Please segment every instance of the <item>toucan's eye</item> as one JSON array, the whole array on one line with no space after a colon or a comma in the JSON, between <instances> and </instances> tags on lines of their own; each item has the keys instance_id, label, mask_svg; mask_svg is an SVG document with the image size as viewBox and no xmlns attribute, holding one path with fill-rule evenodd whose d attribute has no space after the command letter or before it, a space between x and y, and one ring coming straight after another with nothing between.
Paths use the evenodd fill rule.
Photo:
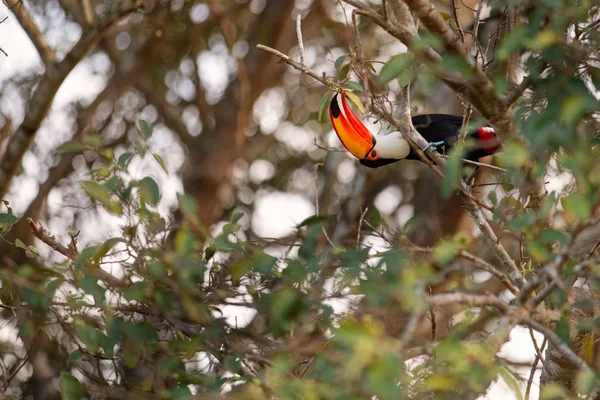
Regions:
<instances>
[{"instance_id":1,"label":"toucan's eye","mask_svg":"<svg viewBox=\"0 0 600 400\"><path fill-rule=\"evenodd\" d=\"M370 157L372 159L376 159L378 156L377 152L374 149L372 152L371 150Z\"/></svg>"}]
</instances>

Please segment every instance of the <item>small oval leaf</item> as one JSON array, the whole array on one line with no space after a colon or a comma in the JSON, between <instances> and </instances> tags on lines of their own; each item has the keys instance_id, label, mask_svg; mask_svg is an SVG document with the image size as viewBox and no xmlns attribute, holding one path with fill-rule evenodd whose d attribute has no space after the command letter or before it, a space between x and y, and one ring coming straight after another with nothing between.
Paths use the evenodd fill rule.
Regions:
<instances>
[{"instance_id":1,"label":"small oval leaf","mask_svg":"<svg viewBox=\"0 0 600 400\"><path fill-rule=\"evenodd\" d=\"M323 96L320 102L318 110L318 120L319 122L323 122L324 111L328 103L329 95L330 97L330 92L326 92Z\"/></svg>"},{"instance_id":2,"label":"small oval leaf","mask_svg":"<svg viewBox=\"0 0 600 400\"><path fill-rule=\"evenodd\" d=\"M160 200L160 190L155 180L149 177L144 177L139 183L141 191L141 197L146 201L155 206L157 205Z\"/></svg>"},{"instance_id":3,"label":"small oval leaf","mask_svg":"<svg viewBox=\"0 0 600 400\"><path fill-rule=\"evenodd\" d=\"M366 112L365 111L365 108L363 103L362 102L354 93L346 91L345 93L349 100L353 102L360 111L362 113Z\"/></svg>"}]
</instances>

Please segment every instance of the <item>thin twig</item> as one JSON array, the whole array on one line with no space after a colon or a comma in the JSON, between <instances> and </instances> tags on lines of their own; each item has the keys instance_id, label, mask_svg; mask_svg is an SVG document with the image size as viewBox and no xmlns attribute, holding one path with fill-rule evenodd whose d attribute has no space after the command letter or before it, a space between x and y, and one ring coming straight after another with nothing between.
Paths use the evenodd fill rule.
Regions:
<instances>
[{"instance_id":1,"label":"thin twig","mask_svg":"<svg viewBox=\"0 0 600 400\"><path fill-rule=\"evenodd\" d=\"M414 333L417 328L418 328L421 317L423 313L421 310L414 310L411 314L399 341L400 348L405 348L411 340Z\"/></svg>"},{"instance_id":2,"label":"thin twig","mask_svg":"<svg viewBox=\"0 0 600 400\"><path fill-rule=\"evenodd\" d=\"M367 213L369 208L367 206L362 213L361 213L359 221L358 228L356 243L356 249L358 250L360 246L360 240L362 225L364 219L366 214Z\"/></svg>"},{"instance_id":3,"label":"thin twig","mask_svg":"<svg viewBox=\"0 0 600 400\"><path fill-rule=\"evenodd\" d=\"M474 263L477 267L482 269L494 276L502 282L508 290L512 293L516 295L518 293L518 289L513 283L508 275L491 264L481 258L474 255L466 251L463 250L458 253L459 257L466 259Z\"/></svg>"},{"instance_id":4,"label":"thin twig","mask_svg":"<svg viewBox=\"0 0 600 400\"><path fill-rule=\"evenodd\" d=\"M25 4L22 0L5 0L6 5L11 9L23 29L27 34L30 40L31 40L43 61L47 65L56 62L56 55L49 45L45 37L31 16Z\"/></svg>"},{"instance_id":5,"label":"thin twig","mask_svg":"<svg viewBox=\"0 0 600 400\"><path fill-rule=\"evenodd\" d=\"M477 10L475 13L474 25L472 35L472 41L471 54L477 67L480 65L483 67L484 62L483 55L479 50L478 41L478 33L480 22L481 13L483 8L483 0L480 0L478 4ZM482 58L480 63L478 59L480 54Z\"/></svg>"},{"instance_id":6,"label":"thin twig","mask_svg":"<svg viewBox=\"0 0 600 400\"><path fill-rule=\"evenodd\" d=\"M323 165L322 163L318 163L314 165L315 175L315 207L316 215L318 218L319 214L319 179L318 168ZM336 247L335 245L329 236L325 228L325 226L322 226L322 230L325 237L329 244L335 249Z\"/></svg>"},{"instance_id":7,"label":"thin twig","mask_svg":"<svg viewBox=\"0 0 600 400\"><path fill-rule=\"evenodd\" d=\"M95 21L95 15L94 11L90 2L90 0L80 0L82 1L82 5L83 11L85 17L85 21L89 26L94 25Z\"/></svg>"},{"instance_id":8,"label":"thin twig","mask_svg":"<svg viewBox=\"0 0 600 400\"><path fill-rule=\"evenodd\" d=\"M298 43L300 54L300 61L301 65L306 65L305 58L305 52L302 34L301 27L301 21L302 17L301 16L299 12L296 18L296 31Z\"/></svg>"},{"instance_id":9,"label":"thin twig","mask_svg":"<svg viewBox=\"0 0 600 400\"><path fill-rule=\"evenodd\" d=\"M538 363L542 360L541 353L544 349L547 343L547 338L544 338L544 339L542 343L541 350L536 356L533 363L527 383L525 394L525 400L529 400L530 392L533 382L533 380Z\"/></svg>"},{"instance_id":10,"label":"thin twig","mask_svg":"<svg viewBox=\"0 0 600 400\"><path fill-rule=\"evenodd\" d=\"M596 372L592 370L582 358L581 358L565 343L561 339L553 330L529 318L524 318L522 322L525 325L543 334L553 346L578 368L582 370L590 371L596 376L597 376Z\"/></svg>"},{"instance_id":11,"label":"thin twig","mask_svg":"<svg viewBox=\"0 0 600 400\"><path fill-rule=\"evenodd\" d=\"M369 93L369 79L368 72L365 61L364 51L359 30L355 10L352 13L352 19L360 57L359 62L362 77L364 94L365 96L365 114L370 114L371 103Z\"/></svg>"},{"instance_id":12,"label":"thin twig","mask_svg":"<svg viewBox=\"0 0 600 400\"><path fill-rule=\"evenodd\" d=\"M538 345L534 335L533 329L530 327L528 328L532 342L536 351L536 354L539 359L542 360L543 363L544 359L544 358L542 354L542 351Z\"/></svg>"},{"instance_id":13,"label":"thin twig","mask_svg":"<svg viewBox=\"0 0 600 400\"><path fill-rule=\"evenodd\" d=\"M598 241L593 247L586 257L586 259L590 259L593 255L600 247L600 240L598 240Z\"/></svg>"},{"instance_id":14,"label":"thin twig","mask_svg":"<svg viewBox=\"0 0 600 400\"><path fill-rule=\"evenodd\" d=\"M44 243L46 244L59 253L72 260L76 260L79 254L73 242L69 246L65 246L60 243L53 237L47 234L47 233L41 226L37 226L33 219L27 218L27 222L30 226L35 236ZM105 281L109 286L122 288L128 286L126 282L113 276L113 275L105 271L101 268L95 268L94 271L98 278Z\"/></svg>"},{"instance_id":15,"label":"thin twig","mask_svg":"<svg viewBox=\"0 0 600 400\"><path fill-rule=\"evenodd\" d=\"M458 8L456 4L455 0L452 0L452 7L454 20L462 42L464 45L465 41L465 35L458 18L457 11Z\"/></svg>"}]
</instances>

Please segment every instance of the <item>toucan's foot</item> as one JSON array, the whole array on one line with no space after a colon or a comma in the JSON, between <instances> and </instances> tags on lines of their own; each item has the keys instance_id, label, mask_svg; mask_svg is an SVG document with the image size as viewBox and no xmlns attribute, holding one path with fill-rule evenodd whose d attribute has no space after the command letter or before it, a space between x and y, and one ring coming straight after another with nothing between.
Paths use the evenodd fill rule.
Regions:
<instances>
[{"instance_id":1,"label":"toucan's foot","mask_svg":"<svg viewBox=\"0 0 600 400\"><path fill-rule=\"evenodd\" d=\"M475 166L472 171L466 179L465 178L466 190L468 192L470 192L472 188L472 184L470 184L471 179L473 178L475 174L479 167L477 166Z\"/></svg>"},{"instance_id":2,"label":"toucan's foot","mask_svg":"<svg viewBox=\"0 0 600 400\"><path fill-rule=\"evenodd\" d=\"M446 142L442 141L437 141L439 142L429 142L428 145L421 151L425 152L431 147L437 148L437 147L442 145Z\"/></svg>"}]
</instances>

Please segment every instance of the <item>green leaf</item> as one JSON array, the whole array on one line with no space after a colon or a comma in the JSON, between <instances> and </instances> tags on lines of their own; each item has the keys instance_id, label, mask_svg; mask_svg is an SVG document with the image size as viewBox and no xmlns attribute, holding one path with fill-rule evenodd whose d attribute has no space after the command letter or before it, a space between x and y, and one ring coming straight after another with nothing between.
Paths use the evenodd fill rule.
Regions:
<instances>
[{"instance_id":1,"label":"green leaf","mask_svg":"<svg viewBox=\"0 0 600 400\"><path fill-rule=\"evenodd\" d=\"M154 153L153 156L157 162L166 174L168 175L168 170L166 162L162 156L160 154Z\"/></svg>"},{"instance_id":2,"label":"green leaf","mask_svg":"<svg viewBox=\"0 0 600 400\"><path fill-rule=\"evenodd\" d=\"M108 202L110 194L108 188L101 184L94 181L87 180L89 181L85 181L79 182L89 196L95 200L105 203Z\"/></svg>"},{"instance_id":3,"label":"green leaf","mask_svg":"<svg viewBox=\"0 0 600 400\"><path fill-rule=\"evenodd\" d=\"M443 70L449 72L457 72L465 76L468 76L472 74L471 68L465 60L461 57L451 54L446 54L442 59L438 65Z\"/></svg>"},{"instance_id":4,"label":"green leaf","mask_svg":"<svg viewBox=\"0 0 600 400\"><path fill-rule=\"evenodd\" d=\"M80 359L84 356L83 352L79 349L78 349L69 354L69 359L68 359L70 363L74 363L76 361Z\"/></svg>"},{"instance_id":5,"label":"green leaf","mask_svg":"<svg viewBox=\"0 0 600 400\"><path fill-rule=\"evenodd\" d=\"M134 283L125 291L124 296L126 300L132 301L143 302L147 297L148 283L143 281L139 281Z\"/></svg>"},{"instance_id":6,"label":"green leaf","mask_svg":"<svg viewBox=\"0 0 600 400\"><path fill-rule=\"evenodd\" d=\"M347 56L348 55L341 55L343 56L339 56L335 61L335 68L338 69L339 69L344 62Z\"/></svg>"},{"instance_id":7,"label":"green leaf","mask_svg":"<svg viewBox=\"0 0 600 400\"><path fill-rule=\"evenodd\" d=\"M567 318L563 317L558 323L555 329L557 334L566 345L570 346L571 342L570 335L570 329L569 322Z\"/></svg>"},{"instance_id":8,"label":"green leaf","mask_svg":"<svg viewBox=\"0 0 600 400\"><path fill-rule=\"evenodd\" d=\"M439 12L440 15L444 20L445 21L453 20L454 18L451 14L444 12Z\"/></svg>"},{"instance_id":9,"label":"green leaf","mask_svg":"<svg viewBox=\"0 0 600 400\"><path fill-rule=\"evenodd\" d=\"M402 72L398 78L399 83L401 87L405 87L412 82L412 81L417 74L417 72L418 72L416 68L407 68Z\"/></svg>"},{"instance_id":10,"label":"green leaf","mask_svg":"<svg viewBox=\"0 0 600 400\"><path fill-rule=\"evenodd\" d=\"M114 237L105 241L102 245L98 246L97 247L93 256L93 261L97 262L103 257L118 243L123 241L123 239L118 237Z\"/></svg>"},{"instance_id":11,"label":"green leaf","mask_svg":"<svg viewBox=\"0 0 600 400\"><path fill-rule=\"evenodd\" d=\"M324 122L323 118L326 107L330 96L330 92L328 90L323 96L320 101L318 111L318 121L320 122Z\"/></svg>"},{"instance_id":12,"label":"green leaf","mask_svg":"<svg viewBox=\"0 0 600 400\"><path fill-rule=\"evenodd\" d=\"M36 310L46 310L50 307L51 300L49 296L43 293L26 288L19 288L19 294L22 299L27 302L30 308Z\"/></svg>"},{"instance_id":13,"label":"green leaf","mask_svg":"<svg viewBox=\"0 0 600 400\"><path fill-rule=\"evenodd\" d=\"M342 86L345 89L353 91L364 91L362 84L359 82L353 81L349 81L340 86Z\"/></svg>"},{"instance_id":14,"label":"green leaf","mask_svg":"<svg viewBox=\"0 0 600 400\"><path fill-rule=\"evenodd\" d=\"M460 250L460 247L458 243L454 241L443 241L436 245L433 252L434 259L437 263L442 266L446 265L452 261L456 256Z\"/></svg>"},{"instance_id":15,"label":"green leaf","mask_svg":"<svg viewBox=\"0 0 600 400\"><path fill-rule=\"evenodd\" d=\"M146 120L142 119L138 119L138 131L140 135L145 139L143 140L147 140L152 136L153 130L151 124Z\"/></svg>"},{"instance_id":16,"label":"green leaf","mask_svg":"<svg viewBox=\"0 0 600 400\"><path fill-rule=\"evenodd\" d=\"M140 356L137 352L134 352L127 348L123 351L123 358L126 364L129 368L132 368L136 366Z\"/></svg>"},{"instance_id":17,"label":"green leaf","mask_svg":"<svg viewBox=\"0 0 600 400\"><path fill-rule=\"evenodd\" d=\"M17 222L17 218L11 213L4 213L0 214L0 223L3 224L9 224L11 225L16 223Z\"/></svg>"},{"instance_id":18,"label":"green leaf","mask_svg":"<svg viewBox=\"0 0 600 400\"><path fill-rule=\"evenodd\" d=\"M418 74L417 78L419 83L420 84L423 91L427 92L431 91L434 87L437 81L435 77L432 73L427 70L423 70L418 73Z\"/></svg>"},{"instance_id":19,"label":"green leaf","mask_svg":"<svg viewBox=\"0 0 600 400\"><path fill-rule=\"evenodd\" d=\"M395 78L400 76L401 73L413 64L413 57L411 53L403 53L392 57L382 68L379 75L379 81L383 84L387 83Z\"/></svg>"},{"instance_id":20,"label":"green leaf","mask_svg":"<svg viewBox=\"0 0 600 400\"><path fill-rule=\"evenodd\" d=\"M345 64L340 70L339 75L338 73L338 78L341 80L345 79L349 73L350 69L350 64Z\"/></svg>"},{"instance_id":21,"label":"green leaf","mask_svg":"<svg viewBox=\"0 0 600 400\"><path fill-rule=\"evenodd\" d=\"M570 195L561 199L561 203L564 209L565 217L571 222L578 221L584 221L591 217L592 209L592 205L590 199L586 196L582 194L578 193L574 193Z\"/></svg>"},{"instance_id":22,"label":"green leaf","mask_svg":"<svg viewBox=\"0 0 600 400\"><path fill-rule=\"evenodd\" d=\"M556 400L563 399L567 397L567 392L564 387L557 383L547 383L549 384L542 385L540 389L540 400Z\"/></svg>"},{"instance_id":23,"label":"green leaf","mask_svg":"<svg viewBox=\"0 0 600 400\"><path fill-rule=\"evenodd\" d=\"M521 388L519 383L520 377L513 371L509 368L501 364L499 374L510 388L515 396L516 399L520 400L524 399L521 393Z\"/></svg>"},{"instance_id":24,"label":"green leaf","mask_svg":"<svg viewBox=\"0 0 600 400\"><path fill-rule=\"evenodd\" d=\"M134 154L130 152L126 152L119 156L118 161L117 163L119 167L123 169L127 169L128 166L132 159L134 155Z\"/></svg>"},{"instance_id":25,"label":"green leaf","mask_svg":"<svg viewBox=\"0 0 600 400\"><path fill-rule=\"evenodd\" d=\"M598 385L598 379L592 370L588 369L585 369L580 371L577 375L576 379L575 386L577 390L580 394L588 394L592 392Z\"/></svg>"},{"instance_id":26,"label":"green leaf","mask_svg":"<svg viewBox=\"0 0 600 400\"><path fill-rule=\"evenodd\" d=\"M498 154L498 158L501 164L501 165L511 167L521 167L526 165L531 159L529 153L523 144L515 141L511 141L503 144L504 150Z\"/></svg>"},{"instance_id":27,"label":"green leaf","mask_svg":"<svg viewBox=\"0 0 600 400\"><path fill-rule=\"evenodd\" d=\"M78 336L88 349L94 352L98 351L99 348L104 339L102 336L106 336L104 334L91 326L85 325L83 326L77 326L75 329Z\"/></svg>"},{"instance_id":28,"label":"green leaf","mask_svg":"<svg viewBox=\"0 0 600 400\"><path fill-rule=\"evenodd\" d=\"M354 103L356 106L360 111L360 112L364 114L365 110L365 108L362 102L354 93L346 91L345 94L352 103Z\"/></svg>"},{"instance_id":29,"label":"green leaf","mask_svg":"<svg viewBox=\"0 0 600 400\"><path fill-rule=\"evenodd\" d=\"M147 201L151 204L155 206L159 203L160 199L160 190L158 185L155 180L149 177L144 177L139 183L140 188L141 192L142 201Z\"/></svg>"},{"instance_id":30,"label":"green leaf","mask_svg":"<svg viewBox=\"0 0 600 400\"><path fill-rule=\"evenodd\" d=\"M301 222L297 225L297 229L299 229L305 226L311 226L317 224L322 224L326 222L327 221L327 217L323 216L310 216Z\"/></svg>"},{"instance_id":31,"label":"green leaf","mask_svg":"<svg viewBox=\"0 0 600 400\"><path fill-rule=\"evenodd\" d=\"M61 377L60 382L60 388L61 396L63 400L79 400L85 397L86 390L83 384L78 381L75 377L68 373L64 373Z\"/></svg>"},{"instance_id":32,"label":"green leaf","mask_svg":"<svg viewBox=\"0 0 600 400\"><path fill-rule=\"evenodd\" d=\"M97 133L95 133L88 135L84 140L85 144L86 144L90 147L95 149L101 146L102 144L102 136Z\"/></svg>"},{"instance_id":33,"label":"green leaf","mask_svg":"<svg viewBox=\"0 0 600 400\"><path fill-rule=\"evenodd\" d=\"M244 215L244 213L242 212L236 212L231 215L229 223L236 224Z\"/></svg>"},{"instance_id":34,"label":"green leaf","mask_svg":"<svg viewBox=\"0 0 600 400\"><path fill-rule=\"evenodd\" d=\"M452 149L449 153L446 168L444 172L444 178L441 187L441 195L445 200L451 196L461 180L461 173L462 161L464 154L464 150L462 146L459 146Z\"/></svg>"},{"instance_id":35,"label":"green leaf","mask_svg":"<svg viewBox=\"0 0 600 400\"><path fill-rule=\"evenodd\" d=\"M149 263L147 267L148 273L151 277L155 278L159 278L164 276L166 272L166 271L162 262L156 261L158 262L155 262Z\"/></svg>"},{"instance_id":36,"label":"green leaf","mask_svg":"<svg viewBox=\"0 0 600 400\"><path fill-rule=\"evenodd\" d=\"M79 285L81 289L82 289L87 293L92 295L95 301L95 305L100 306L104 304L105 300L105 289L98 284L97 279L87 274L81 281Z\"/></svg>"},{"instance_id":37,"label":"green leaf","mask_svg":"<svg viewBox=\"0 0 600 400\"><path fill-rule=\"evenodd\" d=\"M183 214L188 217L193 216L198 216L198 205L196 199L190 195L186 194L181 194L177 196L179 201L179 206Z\"/></svg>"},{"instance_id":38,"label":"green leaf","mask_svg":"<svg viewBox=\"0 0 600 400\"><path fill-rule=\"evenodd\" d=\"M90 150L88 146L82 143L74 141L68 141L59 146L56 151L57 154L74 153L81 153L87 150Z\"/></svg>"}]
</instances>

